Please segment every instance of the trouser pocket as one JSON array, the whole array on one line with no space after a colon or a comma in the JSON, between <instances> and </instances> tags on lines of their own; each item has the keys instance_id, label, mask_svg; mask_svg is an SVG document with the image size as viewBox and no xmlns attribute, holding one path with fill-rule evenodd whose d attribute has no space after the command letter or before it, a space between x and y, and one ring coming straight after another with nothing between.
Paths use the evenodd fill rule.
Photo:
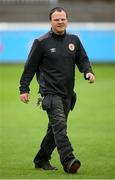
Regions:
<instances>
[{"instance_id":1,"label":"trouser pocket","mask_svg":"<svg viewBox=\"0 0 115 180\"><path fill-rule=\"evenodd\" d=\"M49 94L45 96L44 97L42 101L42 109L47 111L51 109L52 99L52 95Z\"/></svg>"}]
</instances>

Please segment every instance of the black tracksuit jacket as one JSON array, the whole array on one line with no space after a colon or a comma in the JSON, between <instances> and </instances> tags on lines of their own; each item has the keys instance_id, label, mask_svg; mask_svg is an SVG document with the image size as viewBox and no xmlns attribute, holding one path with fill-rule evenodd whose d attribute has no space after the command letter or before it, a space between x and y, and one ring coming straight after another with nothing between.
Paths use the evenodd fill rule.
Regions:
<instances>
[{"instance_id":1,"label":"black tracksuit jacket","mask_svg":"<svg viewBox=\"0 0 115 180\"><path fill-rule=\"evenodd\" d=\"M58 35L51 31L50 31L46 34L38 39L35 39L28 57L28 59L25 65L23 73L20 80L20 93L29 93L30 89L29 88L30 83L34 75L36 74L38 83L39 83L40 92L43 96L49 94L56 94L63 97L71 97L73 94L75 75L75 66L76 64L80 72L85 74L89 72L93 73L91 67L88 57L77 35L67 34L66 32L62 35Z\"/></svg>"}]
</instances>

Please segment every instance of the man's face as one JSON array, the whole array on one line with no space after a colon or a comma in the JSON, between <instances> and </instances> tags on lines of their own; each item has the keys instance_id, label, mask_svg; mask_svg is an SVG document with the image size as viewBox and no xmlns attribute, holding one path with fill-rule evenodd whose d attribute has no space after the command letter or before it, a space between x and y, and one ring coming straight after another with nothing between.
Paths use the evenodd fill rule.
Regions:
<instances>
[{"instance_id":1,"label":"man's face","mask_svg":"<svg viewBox=\"0 0 115 180\"><path fill-rule=\"evenodd\" d=\"M63 11L60 12L56 11L52 14L51 18L51 22L52 30L57 34L63 34L67 26L68 22L66 15L67 14Z\"/></svg>"}]
</instances>

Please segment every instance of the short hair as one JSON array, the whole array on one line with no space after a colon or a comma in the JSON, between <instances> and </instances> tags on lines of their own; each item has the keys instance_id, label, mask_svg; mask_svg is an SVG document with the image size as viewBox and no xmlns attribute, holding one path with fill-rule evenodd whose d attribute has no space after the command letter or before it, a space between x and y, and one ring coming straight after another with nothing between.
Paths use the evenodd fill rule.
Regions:
<instances>
[{"instance_id":1,"label":"short hair","mask_svg":"<svg viewBox=\"0 0 115 180\"><path fill-rule=\"evenodd\" d=\"M64 8L60 7L56 7L52 9L51 10L49 14L49 20L53 19L52 18L52 14L56 11L60 12L63 11L66 13L67 20L68 18L68 14Z\"/></svg>"}]
</instances>

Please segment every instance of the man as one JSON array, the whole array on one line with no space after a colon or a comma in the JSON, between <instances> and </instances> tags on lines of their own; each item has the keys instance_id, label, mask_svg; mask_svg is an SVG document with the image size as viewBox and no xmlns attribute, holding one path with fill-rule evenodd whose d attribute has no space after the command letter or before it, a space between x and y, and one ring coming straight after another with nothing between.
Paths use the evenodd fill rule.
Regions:
<instances>
[{"instance_id":1,"label":"man","mask_svg":"<svg viewBox=\"0 0 115 180\"><path fill-rule=\"evenodd\" d=\"M34 159L35 168L42 168L46 170L54 170L57 168L50 165L50 161L52 153L56 146L60 159L62 165L65 172L70 173L76 173L79 168L81 164L79 160L74 156L72 146L67 135L67 119L69 111L73 109L75 102L74 84L75 72L75 64L81 73L84 73L85 79L89 80L90 83L94 83L94 75L92 71L88 57L77 35L67 34L66 29L68 22L68 14L63 8L57 7L51 10L49 17L51 24L51 30L46 34L40 38L35 40L32 47L22 75L20 81L20 98L24 103L28 103L29 99L29 86L32 79L35 74L37 75L37 79L39 84L39 91L42 97L42 107L47 113L49 118L49 122L47 132L41 144L40 149Z\"/></svg>"}]
</instances>

